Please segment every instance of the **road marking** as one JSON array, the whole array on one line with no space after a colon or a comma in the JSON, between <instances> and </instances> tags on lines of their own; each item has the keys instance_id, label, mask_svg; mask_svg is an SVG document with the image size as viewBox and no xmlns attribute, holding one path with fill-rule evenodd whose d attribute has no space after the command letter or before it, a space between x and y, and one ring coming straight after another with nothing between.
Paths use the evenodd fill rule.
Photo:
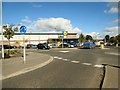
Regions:
<instances>
[{"instance_id":1,"label":"road marking","mask_svg":"<svg viewBox=\"0 0 120 90\"><path fill-rule=\"evenodd\" d=\"M69 61L68 59L64 59L56 56L52 58L60 59L64 61ZM100 68L104 66L102 65L93 65L93 67L95 67ZM72 62L71 60L70 62L78 64L79 62L80 64L80 61L74 60ZM89 66L93 64L90 63L81 63L81 64Z\"/></svg>"},{"instance_id":2,"label":"road marking","mask_svg":"<svg viewBox=\"0 0 120 90\"><path fill-rule=\"evenodd\" d=\"M64 61L70 61L67 59L61 59Z\"/></svg>"},{"instance_id":3,"label":"road marking","mask_svg":"<svg viewBox=\"0 0 120 90\"><path fill-rule=\"evenodd\" d=\"M59 58L56 59L63 59L59 57Z\"/></svg>"},{"instance_id":4,"label":"road marking","mask_svg":"<svg viewBox=\"0 0 120 90\"><path fill-rule=\"evenodd\" d=\"M2 76L2 80L13 77L19 75L32 71L42 67L52 62L53 61L53 57L51 56L50 55L50 59L43 63L30 67L23 69L19 71L6 76Z\"/></svg>"},{"instance_id":5,"label":"road marking","mask_svg":"<svg viewBox=\"0 0 120 90\"><path fill-rule=\"evenodd\" d=\"M64 53L70 52L68 51L58 51Z\"/></svg>"},{"instance_id":6,"label":"road marking","mask_svg":"<svg viewBox=\"0 0 120 90\"><path fill-rule=\"evenodd\" d=\"M94 65L94 67L98 67L99 68L103 67L103 65Z\"/></svg>"},{"instance_id":7,"label":"road marking","mask_svg":"<svg viewBox=\"0 0 120 90\"><path fill-rule=\"evenodd\" d=\"M52 58L60 58L56 56L54 57Z\"/></svg>"},{"instance_id":8,"label":"road marking","mask_svg":"<svg viewBox=\"0 0 120 90\"><path fill-rule=\"evenodd\" d=\"M81 61L70 61L73 63L79 63Z\"/></svg>"},{"instance_id":9,"label":"road marking","mask_svg":"<svg viewBox=\"0 0 120 90\"><path fill-rule=\"evenodd\" d=\"M120 54L113 52L105 52L105 54L116 55L116 56L120 55Z\"/></svg>"},{"instance_id":10,"label":"road marking","mask_svg":"<svg viewBox=\"0 0 120 90\"><path fill-rule=\"evenodd\" d=\"M93 64L89 63L81 63L84 65L88 65L88 66Z\"/></svg>"}]
</instances>

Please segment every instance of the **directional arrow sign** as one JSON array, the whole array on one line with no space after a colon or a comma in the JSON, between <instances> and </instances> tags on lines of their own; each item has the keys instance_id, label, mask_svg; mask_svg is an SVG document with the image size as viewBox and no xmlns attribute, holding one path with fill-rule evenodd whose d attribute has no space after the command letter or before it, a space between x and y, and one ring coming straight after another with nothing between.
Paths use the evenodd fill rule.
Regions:
<instances>
[{"instance_id":1,"label":"directional arrow sign","mask_svg":"<svg viewBox=\"0 0 120 90\"><path fill-rule=\"evenodd\" d=\"M20 29L20 33L25 34L27 30L28 29L24 26L21 26Z\"/></svg>"}]
</instances>

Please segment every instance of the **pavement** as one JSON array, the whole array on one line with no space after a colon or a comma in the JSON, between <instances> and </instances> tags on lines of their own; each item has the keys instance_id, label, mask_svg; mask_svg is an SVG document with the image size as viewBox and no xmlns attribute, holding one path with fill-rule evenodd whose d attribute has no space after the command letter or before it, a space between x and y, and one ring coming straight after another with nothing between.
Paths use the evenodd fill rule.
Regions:
<instances>
[{"instance_id":1,"label":"pavement","mask_svg":"<svg viewBox=\"0 0 120 90\"><path fill-rule=\"evenodd\" d=\"M2 61L2 80L16 76L22 74L26 73L39 68L44 66L50 63L51 61L52 63L53 58L52 56L45 54L38 53L32 52L27 52L25 64L23 61L23 57L12 57L8 59L6 59L0 60L0 64Z\"/></svg>"},{"instance_id":2,"label":"pavement","mask_svg":"<svg viewBox=\"0 0 120 90\"><path fill-rule=\"evenodd\" d=\"M120 86L118 85L119 83L119 77L118 79L119 76L118 71L119 73L119 68L108 66L106 68L106 72L103 85L103 88L119 88L120 90ZM117 84L116 85L116 83L117 83Z\"/></svg>"}]
</instances>

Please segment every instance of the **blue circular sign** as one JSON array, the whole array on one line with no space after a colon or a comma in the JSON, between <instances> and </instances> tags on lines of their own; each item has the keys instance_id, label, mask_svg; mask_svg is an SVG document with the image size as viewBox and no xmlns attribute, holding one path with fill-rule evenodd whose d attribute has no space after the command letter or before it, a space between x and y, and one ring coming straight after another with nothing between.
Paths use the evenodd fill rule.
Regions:
<instances>
[{"instance_id":1,"label":"blue circular sign","mask_svg":"<svg viewBox=\"0 0 120 90\"><path fill-rule=\"evenodd\" d=\"M20 33L25 34L27 30L28 29L24 26L21 26L20 29Z\"/></svg>"}]
</instances>

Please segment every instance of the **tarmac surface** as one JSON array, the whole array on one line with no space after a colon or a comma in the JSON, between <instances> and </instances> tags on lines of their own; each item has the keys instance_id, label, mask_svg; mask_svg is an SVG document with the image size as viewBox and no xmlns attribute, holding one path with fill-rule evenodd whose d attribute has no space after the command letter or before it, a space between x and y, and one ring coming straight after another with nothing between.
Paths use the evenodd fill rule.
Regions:
<instances>
[{"instance_id":1,"label":"tarmac surface","mask_svg":"<svg viewBox=\"0 0 120 90\"><path fill-rule=\"evenodd\" d=\"M9 78L19 75L35 70L34 72L35 73L37 69L46 65L53 61L53 57L51 57L55 54L64 56L65 55L69 55L69 54L70 53L71 53L70 56L72 60L72 56L76 56L74 55L77 54L78 50L73 48L71 49L61 49L57 48L58 49L52 49L49 51L45 51L47 53L43 53L44 51L40 51L39 53L33 50L34 51L31 51L27 52L26 61L24 65L23 58L24 57L14 57L7 59L3 60L0 60L0 62L2 61L2 80L7 80ZM103 85L103 88L118 88L119 86L119 85L115 83L119 83L118 80L118 76L119 76L118 74L119 68L118 68L107 66L106 69L106 73ZM103 52L103 50L92 50L92 52L90 52L91 56L93 53L93 56L100 55L100 58L105 58L105 61L107 57L108 59L108 55L112 60L112 56L116 61L115 57L116 58L120 56L117 52L116 50L112 49L105 48ZM60 63L57 62L59 62L61 61L58 61L54 56L54 62L49 65L47 66L50 67L51 64L51 67L53 67L54 63L57 63L56 66L58 67ZM82 54L85 53L89 53L82 49L82 52L78 52L80 53ZM69 63L68 64L63 62L63 64L62 65L67 64L69 67L70 68L72 64ZM53 72L55 72L54 70L56 70L54 67L54 69L52 68ZM71 50L75 51L73 52L68 52L69 51ZM75 65L75 67L78 67L78 65ZM56 72L61 72L58 70L57 70ZM69 71L67 71L68 69L66 70L68 74ZM110 63L110 59L109 61L110 65L112 62ZM48 71L51 69L49 67ZM78 62L74 62L72 63L76 63ZM100 74L102 75L102 71ZM53 73L51 74L53 77ZM98 54L101 53L102 55ZM61 65L59 66L62 68ZM98 63L101 64L101 62ZM85 73L85 71L82 72ZM64 50L64 52L62 51ZM65 50L69 50L67 51ZM113 52L114 50L114 54ZM104 51L104 55L103 53ZM64 54L62 54L63 52ZM68 54L67 54L65 53L68 53ZM58 59L60 59L59 57ZM68 65L70 64L70 66ZM47 68L46 66L45 68ZM97 74L96 76L98 76ZM101 60L102 62L102 59ZM89 69L90 71L90 68Z\"/></svg>"},{"instance_id":2,"label":"tarmac surface","mask_svg":"<svg viewBox=\"0 0 120 90\"><path fill-rule=\"evenodd\" d=\"M12 57L8 59L1 60L2 62L2 78L3 80L8 78L13 77L18 75L23 74L27 72L29 72L36 69L44 66L50 63L51 61L52 63L53 58L52 56L44 54L32 52L27 52L25 64L23 61L23 57Z\"/></svg>"}]
</instances>

